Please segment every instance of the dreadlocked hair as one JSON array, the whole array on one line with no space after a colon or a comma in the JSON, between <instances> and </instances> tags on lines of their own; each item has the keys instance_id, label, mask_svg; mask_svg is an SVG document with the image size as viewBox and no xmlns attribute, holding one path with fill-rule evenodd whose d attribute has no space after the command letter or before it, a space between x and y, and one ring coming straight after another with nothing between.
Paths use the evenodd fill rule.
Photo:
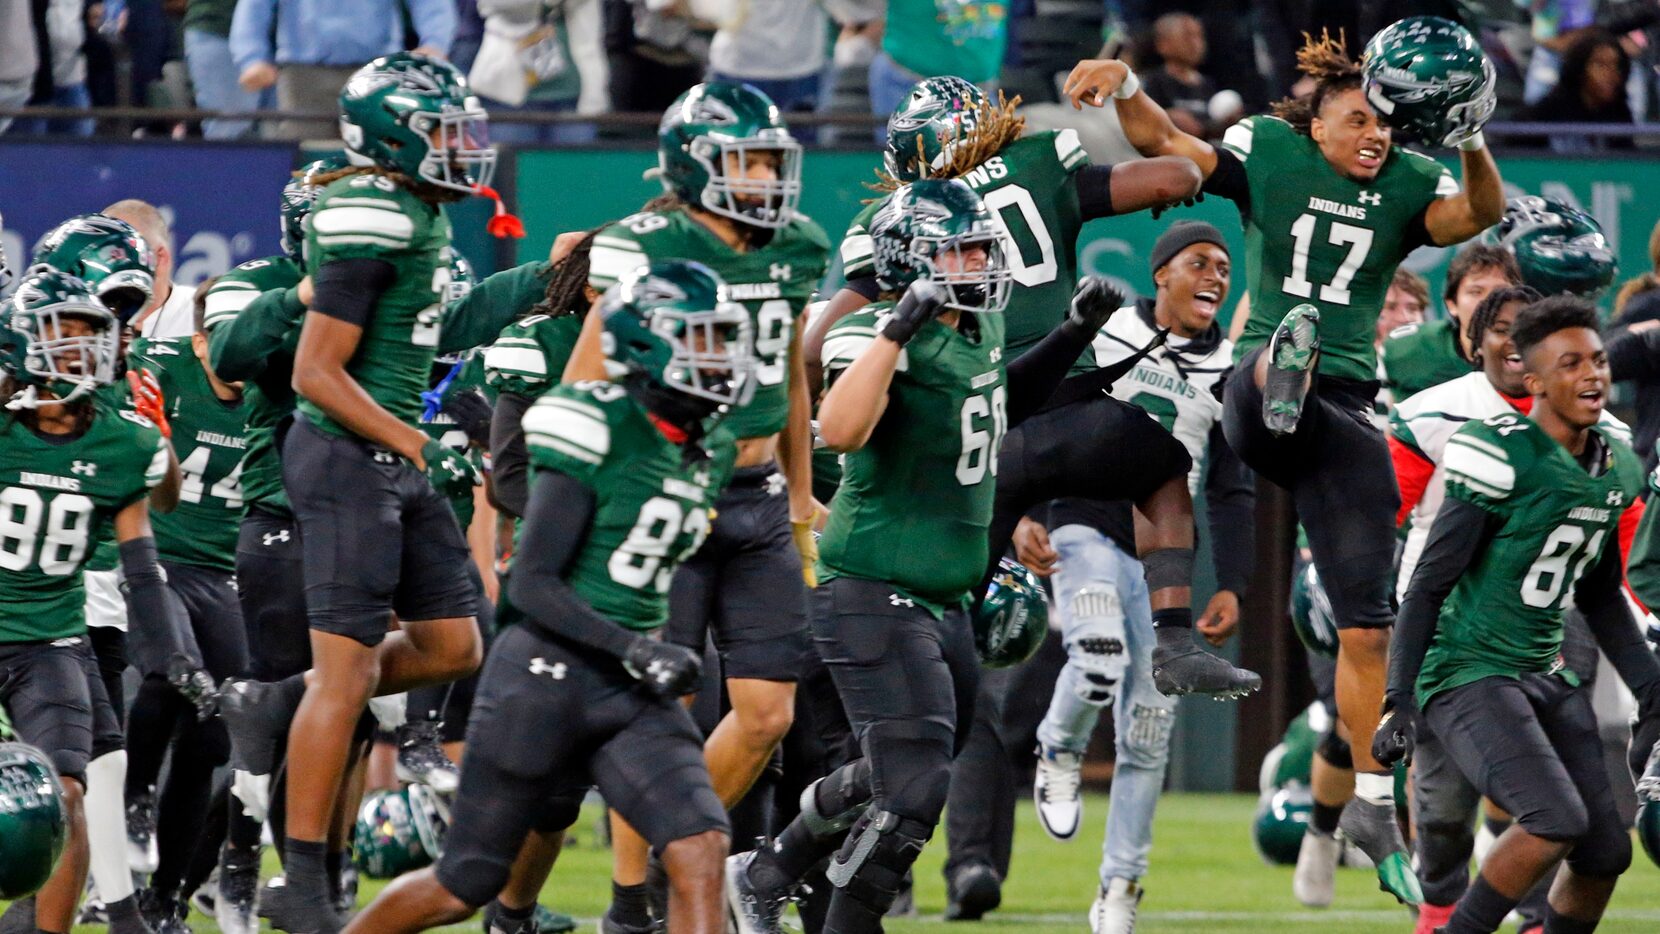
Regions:
<instances>
[{"instance_id":1,"label":"dreadlocked hair","mask_svg":"<svg viewBox=\"0 0 1660 934\"><path fill-rule=\"evenodd\" d=\"M641 208L640 212L666 213L685 210L689 205L676 193L672 191L666 191L648 200Z\"/></svg>"},{"instance_id":2,"label":"dreadlocked hair","mask_svg":"<svg viewBox=\"0 0 1660 934\"><path fill-rule=\"evenodd\" d=\"M454 203L469 197L471 193L436 185L400 172L386 169L377 165L365 166L352 166L316 174L312 184L320 188L346 177L363 174L374 174L386 177L415 194L418 198L430 204ZM301 172L293 172L295 178L303 177Z\"/></svg>"},{"instance_id":3,"label":"dreadlocked hair","mask_svg":"<svg viewBox=\"0 0 1660 934\"><path fill-rule=\"evenodd\" d=\"M565 257L554 266L543 299L529 309L526 315L542 314L554 317L572 314L583 315L590 309L591 303L585 298L585 288L589 281L591 247L600 227L586 232Z\"/></svg>"},{"instance_id":4,"label":"dreadlocked hair","mask_svg":"<svg viewBox=\"0 0 1660 934\"><path fill-rule=\"evenodd\" d=\"M1516 303L1531 304L1540 300L1542 296L1533 288L1523 285L1497 288L1483 298L1472 313L1466 328L1466 332L1471 347L1470 362L1479 366L1482 341L1503 308L1509 304Z\"/></svg>"},{"instance_id":5,"label":"dreadlocked hair","mask_svg":"<svg viewBox=\"0 0 1660 934\"><path fill-rule=\"evenodd\" d=\"M1015 112L1023 99L1017 95L1010 101L999 91L995 105L988 100L977 106L972 127L956 145L950 147L946 164L932 173L927 166L918 166L921 177L950 179L962 176L986 161L1023 134L1026 120ZM877 182L866 184L868 188L883 195L903 187L904 183L887 174L883 168L875 170ZM865 202L881 200L879 195ZM919 140L918 152L923 150Z\"/></svg>"},{"instance_id":6,"label":"dreadlocked hair","mask_svg":"<svg viewBox=\"0 0 1660 934\"><path fill-rule=\"evenodd\" d=\"M1320 38L1316 39L1304 32L1304 43L1297 53L1298 70L1315 80L1316 86L1312 93L1298 98L1286 98L1272 105L1271 114L1287 122L1299 133L1309 136L1311 123L1327 100L1333 96L1362 86L1362 73L1359 63L1350 58L1346 50L1346 38L1342 29L1335 39L1323 28Z\"/></svg>"}]
</instances>

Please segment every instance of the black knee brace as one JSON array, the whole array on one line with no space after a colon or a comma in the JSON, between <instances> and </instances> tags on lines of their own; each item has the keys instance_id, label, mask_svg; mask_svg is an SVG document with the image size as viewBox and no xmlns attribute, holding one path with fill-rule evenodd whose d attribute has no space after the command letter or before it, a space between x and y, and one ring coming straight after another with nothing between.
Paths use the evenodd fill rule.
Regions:
<instances>
[{"instance_id":1,"label":"black knee brace","mask_svg":"<svg viewBox=\"0 0 1660 934\"><path fill-rule=\"evenodd\" d=\"M800 818L816 837L823 838L839 833L851 827L868 804L871 796L871 771L869 758L861 758L845 765L805 788L800 799Z\"/></svg>"},{"instance_id":2,"label":"black knee brace","mask_svg":"<svg viewBox=\"0 0 1660 934\"><path fill-rule=\"evenodd\" d=\"M1324 761L1337 768L1347 770L1353 770L1352 750L1349 743L1337 734L1335 720L1332 725L1321 738L1318 748L1319 754Z\"/></svg>"},{"instance_id":3,"label":"black knee brace","mask_svg":"<svg viewBox=\"0 0 1660 934\"><path fill-rule=\"evenodd\" d=\"M1612 826L1605 829L1594 828L1578 841L1566 860L1575 873L1589 877L1607 879L1616 877L1624 873L1631 865L1633 853L1629 833Z\"/></svg>"},{"instance_id":4,"label":"black knee brace","mask_svg":"<svg viewBox=\"0 0 1660 934\"><path fill-rule=\"evenodd\" d=\"M885 913L899 893L902 881L933 832L933 825L871 807L861 816L836 856L832 859L826 874L831 883L851 898L866 905L878 916Z\"/></svg>"}]
</instances>

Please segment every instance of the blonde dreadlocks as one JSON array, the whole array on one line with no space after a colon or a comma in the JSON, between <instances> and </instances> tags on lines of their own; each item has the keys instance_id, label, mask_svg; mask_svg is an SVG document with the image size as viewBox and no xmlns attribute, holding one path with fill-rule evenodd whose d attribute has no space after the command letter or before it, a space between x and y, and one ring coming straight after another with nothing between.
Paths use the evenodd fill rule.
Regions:
<instances>
[{"instance_id":1,"label":"blonde dreadlocks","mask_svg":"<svg viewBox=\"0 0 1660 934\"><path fill-rule=\"evenodd\" d=\"M1288 123L1302 135L1309 135L1311 122L1326 101L1333 96L1362 86L1362 74L1360 64L1348 56L1343 30L1335 39L1323 28L1319 40L1304 32L1304 43L1297 53L1298 70L1316 81L1314 92L1299 98L1287 98L1272 105L1271 113Z\"/></svg>"},{"instance_id":2,"label":"blonde dreadlocks","mask_svg":"<svg viewBox=\"0 0 1660 934\"><path fill-rule=\"evenodd\" d=\"M955 179L975 168L1022 135L1025 128L1025 119L1014 112L1021 102L1019 95L1008 101L999 91L996 105L986 100L976 108L972 126L956 144L948 146L946 165L935 171L926 166L918 166L922 177ZM868 185L872 190L886 194L904 185L880 168L876 170L877 182ZM919 143L918 152L924 148Z\"/></svg>"}]
</instances>

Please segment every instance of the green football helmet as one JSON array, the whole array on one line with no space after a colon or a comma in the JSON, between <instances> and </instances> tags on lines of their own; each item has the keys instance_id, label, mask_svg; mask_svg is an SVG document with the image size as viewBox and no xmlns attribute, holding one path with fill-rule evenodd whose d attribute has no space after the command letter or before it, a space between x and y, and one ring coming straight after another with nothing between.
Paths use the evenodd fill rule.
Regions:
<instances>
[{"instance_id":1,"label":"green football helmet","mask_svg":"<svg viewBox=\"0 0 1660 934\"><path fill-rule=\"evenodd\" d=\"M707 82L688 89L665 111L659 126L659 167L663 186L684 202L756 228L784 228L796 215L801 192L801 147L790 134L773 102L763 92L748 84ZM773 153L777 159L775 179L748 178L751 157L758 153Z\"/></svg>"},{"instance_id":2,"label":"green football helmet","mask_svg":"<svg viewBox=\"0 0 1660 934\"><path fill-rule=\"evenodd\" d=\"M1252 826L1252 838L1257 851L1263 860L1270 865L1294 865L1297 861L1302 839L1311 818L1313 805L1312 795L1308 788L1299 784L1292 784L1279 789L1261 799Z\"/></svg>"},{"instance_id":3,"label":"green football helmet","mask_svg":"<svg viewBox=\"0 0 1660 934\"><path fill-rule=\"evenodd\" d=\"M113 313L99 300L87 282L47 266L35 266L28 271L6 303L4 329L0 333L0 368L10 375L19 389L5 404L13 409L65 403L81 398L114 380L120 327ZM88 326L87 333L64 335L65 324L76 320ZM52 399L39 398L41 389L49 391Z\"/></svg>"},{"instance_id":4,"label":"green football helmet","mask_svg":"<svg viewBox=\"0 0 1660 934\"><path fill-rule=\"evenodd\" d=\"M601 342L610 376L680 394L681 400L698 399L707 416L719 406L741 406L753 392L753 328L748 311L731 299L727 286L711 269L699 263L682 260L655 261L628 273L605 293L601 306L603 328Z\"/></svg>"},{"instance_id":5,"label":"green football helmet","mask_svg":"<svg viewBox=\"0 0 1660 934\"><path fill-rule=\"evenodd\" d=\"M374 165L444 188L472 193L492 180L497 154L488 142L488 115L459 70L450 64L410 52L400 52L378 58L355 71L340 93L340 128L347 152L354 165Z\"/></svg>"},{"instance_id":6,"label":"green football helmet","mask_svg":"<svg viewBox=\"0 0 1660 934\"><path fill-rule=\"evenodd\" d=\"M90 283L105 306L124 324L150 302L154 289L155 256L145 239L127 222L98 213L91 213L70 218L48 231L35 244L30 265L45 265Z\"/></svg>"},{"instance_id":7,"label":"green football helmet","mask_svg":"<svg viewBox=\"0 0 1660 934\"><path fill-rule=\"evenodd\" d=\"M390 879L431 864L437 856L427 848L427 842L418 828L409 791L419 786L410 786L404 789L371 791L365 794L355 826L353 852L354 860L362 874L374 879Z\"/></svg>"},{"instance_id":8,"label":"green football helmet","mask_svg":"<svg viewBox=\"0 0 1660 934\"><path fill-rule=\"evenodd\" d=\"M991 668L1004 668L1018 665L1035 655L1048 633L1048 617L1044 591L1040 581L1032 571L1012 558L1004 557L988 586L985 597L973 615L972 624L977 652L982 665Z\"/></svg>"},{"instance_id":9,"label":"green football helmet","mask_svg":"<svg viewBox=\"0 0 1660 934\"><path fill-rule=\"evenodd\" d=\"M1615 280L1618 270L1617 257L1607 242L1597 221L1587 213L1556 200L1530 195L1510 199L1498 228L1499 243L1513 252L1526 284L1547 296L1566 292L1593 300Z\"/></svg>"},{"instance_id":10,"label":"green football helmet","mask_svg":"<svg viewBox=\"0 0 1660 934\"><path fill-rule=\"evenodd\" d=\"M1334 659L1338 650L1337 629L1330 600L1314 564L1310 562L1303 571L1294 577L1292 587L1291 617L1296 634L1307 650Z\"/></svg>"},{"instance_id":11,"label":"green football helmet","mask_svg":"<svg viewBox=\"0 0 1660 934\"><path fill-rule=\"evenodd\" d=\"M302 257L306 238L305 221L322 190L316 179L321 175L347 168L351 164L343 158L332 156L309 163L296 172L281 192L281 246L284 254L293 257Z\"/></svg>"},{"instance_id":12,"label":"green football helmet","mask_svg":"<svg viewBox=\"0 0 1660 934\"><path fill-rule=\"evenodd\" d=\"M49 759L35 747L19 742L0 742L0 900L7 901L23 898L37 891L52 876L65 844L68 832L68 816L63 804L63 792L59 777Z\"/></svg>"},{"instance_id":13,"label":"green football helmet","mask_svg":"<svg viewBox=\"0 0 1660 934\"><path fill-rule=\"evenodd\" d=\"M1430 145L1453 147L1478 132L1493 114L1496 103L1494 67L1470 31L1450 20L1431 16L1417 16L1399 20L1376 34L1366 47L1361 63L1366 97L1384 121L1406 139Z\"/></svg>"},{"instance_id":14,"label":"green football helmet","mask_svg":"<svg viewBox=\"0 0 1660 934\"><path fill-rule=\"evenodd\" d=\"M950 158L953 148L974 129L981 108L988 103L985 94L974 84L956 76L937 76L923 79L909 90L888 120L884 159L885 172L892 178L903 183L912 182L943 168Z\"/></svg>"},{"instance_id":15,"label":"green football helmet","mask_svg":"<svg viewBox=\"0 0 1660 934\"><path fill-rule=\"evenodd\" d=\"M978 314L1002 312L1010 296L1013 282L1001 229L980 198L965 182L957 179L923 179L894 191L875 213L870 226L877 282L883 290L902 290L920 278L940 285L946 296L945 307ZM970 250L983 250L983 263L975 269Z\"/></svg>"},{"instance_id":16,"label":"green football helmet","mask_svg":"<svg viewBox=\"0 0 1660 934\"><path fill-rule=\"evenodd\" d=\"M1259 769L1259 795L1270 796L1275 790L1293 783L1310 784L1313 756L1324 734L1331 724L1331 716L1321 702L1316 699L1288 725L1281 741L1268 751Z\"/></svg>"}]
</instances>

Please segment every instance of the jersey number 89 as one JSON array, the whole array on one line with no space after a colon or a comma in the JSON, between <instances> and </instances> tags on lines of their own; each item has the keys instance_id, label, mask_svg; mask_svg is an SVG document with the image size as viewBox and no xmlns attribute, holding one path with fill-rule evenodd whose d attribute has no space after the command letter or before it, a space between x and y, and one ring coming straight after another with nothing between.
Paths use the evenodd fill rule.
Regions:
<instances>
[{"instance_id":1,"label":"jersey number 89","mask_svg":"<svg viewBox=\"0 0 1660 934\"><path fill-rule=\"evenodd\" d=\"M61 494L52 498L49 507L36 490L25 487L9 487L0 492L0 569L22 573L34 562L38 550L38 566L43 573L52 576L66 576L77 571L86 555L94 506L90 498L77 494ZM41 535L43 518L45 522L45 534Z\"/></svg>"},{"instance_id":2,"label":"jersey number 89","mask_svg":"<svg viewBox=\"0 0 1660 934\"><path fill-rule=\"evenodd\" d=\"M702 542L707 533L709 524L708 511L702 507L686 511L678 501L664 497L652 497L642 506L638 519L625 540L612 554L607 563L607 569L614 581L624 586L642 590L650 588L659 594L667 592L672 575L672 566L664 566L676 538L684 532L693 538L686 552L694 551Z\"/></svg>"}]
</instances>

